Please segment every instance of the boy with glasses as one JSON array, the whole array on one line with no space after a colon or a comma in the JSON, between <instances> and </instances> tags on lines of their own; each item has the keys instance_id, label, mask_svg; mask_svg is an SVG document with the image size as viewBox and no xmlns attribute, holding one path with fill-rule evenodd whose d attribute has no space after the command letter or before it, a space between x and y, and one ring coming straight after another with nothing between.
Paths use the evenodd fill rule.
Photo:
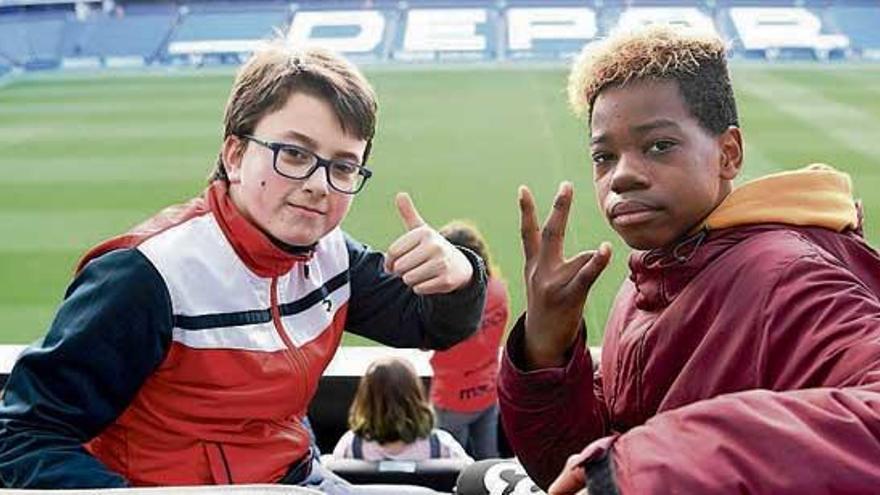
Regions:
<instances>
[{"instance_id":1,"label":"boy with glasses","mask_svg":"<svg viewBox=\"0 0 880 495\"><path fill-rule=\"evenodd\" d=\"M726 47L719 38L659 28L619 34L587 49L570 74L570 97L588 123L594 182L601 211L626 244L635 249L629 260L630 274L621 287L607 323L598 373L593 374L582 315L588 291L611 257L608 244L564 260L562 245L572 197L571 184L562 184L547 221L539 227L531 194L523 187L520 197L528 308L508 338L499 384L502 419L513 448L533 478L553 494L774 494L877 493L880 476L880 257L864 240L849 177L824 165L775 174L733 188L742 165L743 143L726 62Z\"/></svg>"},{"instance_id":2,"label":"boy with glasses","mask_svg":"<svg viewBox=\"0 0 880 495\"><path fill-rule=\"evenodd\" d=\"M355 67L338 57L319 50L295 51L276 44L256 53L239 71L226 107L224 139L212 182L202 197L166 210L126 234L104 242L87 253L45 339L21 355L10 375L0 410L0 482L9 487L54 488L253 483L307 484L334 493L347 493L345 485L323 479L309 449L309 435L301 423L323 370L333 357L345 329L391 346L446 348L470 335L479 323L485 290L485 270L478 255L454 247L421 219L407 194L398 195L397 206L407 230L383 255L350 238L339 227L354 198L372 174L366 165L375 128L376 101L372 88Z\"/></svg>"}]
</instances>

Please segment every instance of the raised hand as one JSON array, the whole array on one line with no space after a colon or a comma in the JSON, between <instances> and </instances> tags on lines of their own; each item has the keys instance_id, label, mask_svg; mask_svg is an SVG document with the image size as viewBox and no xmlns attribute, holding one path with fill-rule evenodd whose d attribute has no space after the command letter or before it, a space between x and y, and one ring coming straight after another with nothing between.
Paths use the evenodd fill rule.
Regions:
<instances>
[{"instance_id":1,"label":"raised hand","mask_svg":"<svg viewBox=\"0 0 880 495\"><path fill-rule=\"evenodd\" d=\"M397 275L418 294L426 295L451 292L467 284L473 275L473 269L471 264L461 251L450 243L422 219L407 193L398 193L395 201L399 213L407 232L393 242L386 252L384 269Z\"/></svg>"},{"instance_id":2,"label":"raised hand","mask_svg":"<svg viewBox=\"0 0 880 495\"><path fill-rule=\"evenodd\" d=\"M589 289L607 265L611 256L611 245L604 241L597 250L584 251L568 259L563 259L563 245L567 221L573 196L572 184L563 181L560 186L553 203L553 208L543 226L539 227L536 215L534 198L528 188L521 186L519 190L519 202L521 217L521 232L525 263L525 278L527 302L527 311L525 321L525 353L526 365L531 369L562 366L566 361L564 356L575 340L582 320L584 306Z\"/></svg>"}]
</instances>

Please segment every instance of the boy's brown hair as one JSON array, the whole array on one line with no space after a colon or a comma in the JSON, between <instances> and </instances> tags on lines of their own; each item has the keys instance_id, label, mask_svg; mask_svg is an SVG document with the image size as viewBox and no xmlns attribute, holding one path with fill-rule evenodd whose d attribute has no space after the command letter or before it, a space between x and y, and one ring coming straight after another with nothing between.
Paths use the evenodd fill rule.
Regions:
<instances>
[{"instance_id":1,"label":"boy's brown hair","mask_svg":"<svg viewBox=\"0 0 880 495\"><path fill-rule=\"evenodd\" d=\"M364 155L362 164L366 164L376 127L377 102L375 92L367 80L355 66L343 58L329 51L317 48L295 49L281 41L274 41L257 50L238 72L225 108L223 138L252 134L258 122L266 115L282 108L293 93L302 92L322 98L331 104L344 132L368 143ZM228 181L221 154L210 179Z\"/></svg>"},{"instance_id":2,"label":"boy's brown hair","mask_svg":"<svg viewBox=\"0 0 880 495\"><path fill-rule=\"evenodd\" d=\"M739 126L734 94L727 66L726 47L723 41L715 35L679 31L667 26L653 26L634 31L620 32L600 42L586 46L572 68L568 84L569 101L574 111L589 123L596 98L606 88L623 86L636 81L652 80L677 82L680 92L691 113L707 131L717 136L731 126Z\"/></svg>"},{"instance_id":3,"label":"boy's brown hair","mask_svg":"<svg viewBox=\"0 0 880 495\"><path fill-rule=\"evenodd\" d=\"M349 428L364 439L384 444L397 441L411 443L420 438L427 438L434 426L434 416L421 381L410 363L399 358L383 358L372 363L360 381L355 397L349 412Z\"/></svg>"}]
</instances>

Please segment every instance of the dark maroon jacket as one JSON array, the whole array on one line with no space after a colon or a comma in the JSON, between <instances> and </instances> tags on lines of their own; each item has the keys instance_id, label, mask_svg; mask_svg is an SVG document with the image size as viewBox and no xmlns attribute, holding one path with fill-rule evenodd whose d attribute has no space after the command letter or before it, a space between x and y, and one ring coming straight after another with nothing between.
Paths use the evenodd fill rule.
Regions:
<instances>
[{"instance_id":1,"label":"dark maroon jacket","mask_svg":"<svg viewBox=\"0 0 880 495\"><path fill-rule=\"evenodd\" d=\"M503 424L515 452L538 484L547 487L560 472L568 456L580 452L589 477L611 474L611 488L622 494L771 494L880 493L880 258L855 228L837 232L826 228L759 224L700 232L674 251L635 252L630 259L631 274L620 290L606 328L600 367L594 377L582 333L566 367L523 372L523 318L514 326L503 358L499 388ZM591 483L590 495L603 492Z\"/></svg>"}]
</instances>

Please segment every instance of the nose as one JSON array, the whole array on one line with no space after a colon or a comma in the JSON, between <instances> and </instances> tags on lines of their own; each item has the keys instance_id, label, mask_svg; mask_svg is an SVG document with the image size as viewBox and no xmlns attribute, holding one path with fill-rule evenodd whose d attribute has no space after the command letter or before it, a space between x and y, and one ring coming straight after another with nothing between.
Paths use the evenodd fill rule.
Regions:
<instances>
[{"instance_id":1,"label":"nose","mask_svg":"<svg viewBox=\"0 0 880 495\"><path fill-rule=\"evenodd\" d=\"M327 168L323 166L318 166L308 178L304 179L303 188L304 191L321 196L327 195L330 187L328 181L327 172Z\"/></svg>"},{"instance_id":2,"label":"nose","mask_svg":"<svg viewBox=\"0 0 880 495\"><path fill-rule=\"evenodd\" d=\"M614 168L611 180L611 190L619 194L628 191L648 188L650 184L650 179L646 165L639 157L634 156L630 153L625 153L620 155Z\"/></svg>"}]
</instances>

